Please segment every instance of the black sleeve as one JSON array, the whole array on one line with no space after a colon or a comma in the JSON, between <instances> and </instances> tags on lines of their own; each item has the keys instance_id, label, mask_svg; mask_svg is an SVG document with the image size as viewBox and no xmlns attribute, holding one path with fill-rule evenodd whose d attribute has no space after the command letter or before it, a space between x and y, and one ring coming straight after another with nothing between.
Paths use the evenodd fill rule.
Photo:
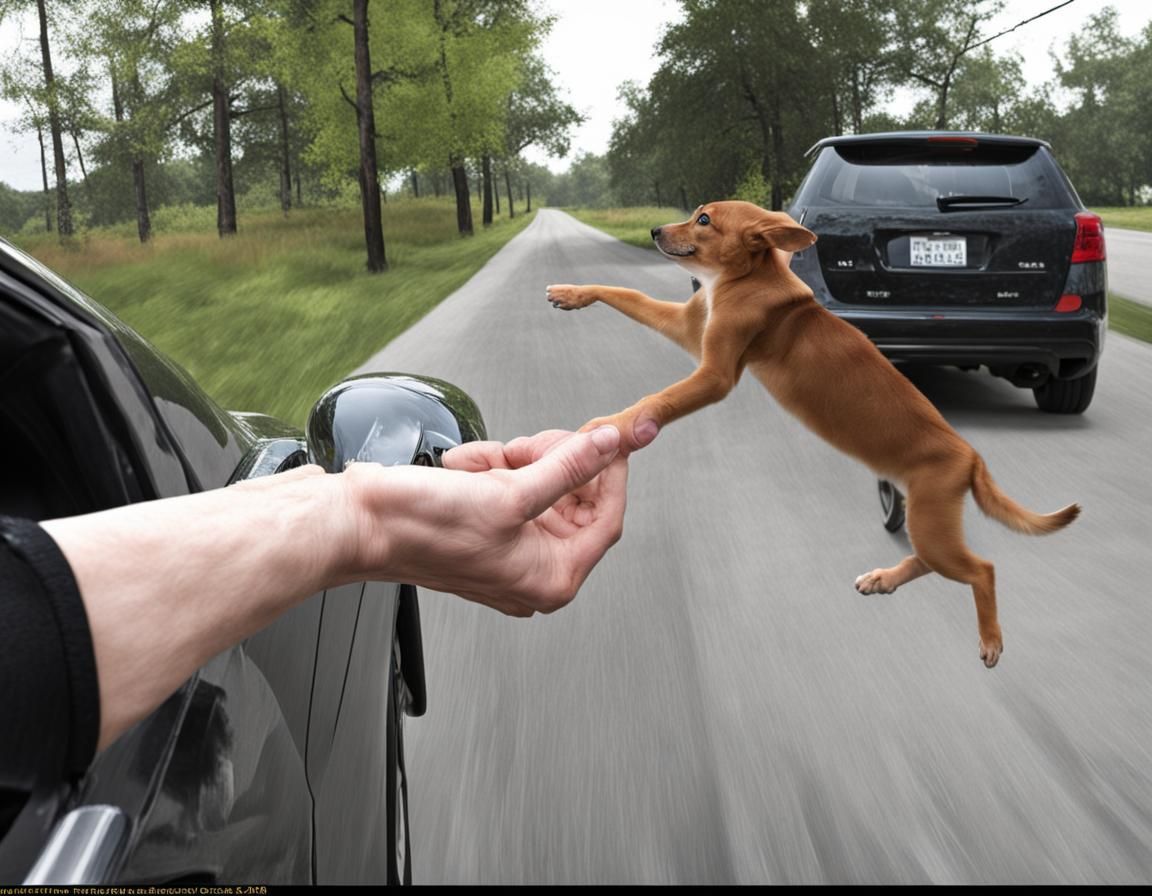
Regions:
<instances>
[{"instance_id":1,"label":"black sleeve","mask_svg":"<svg viewBox=\"0 0 1152 896\"><path fill-rule=\"evenodd\" d=\"M58 546L37 523L0 516L0 791L29 792L37 782L60 781L82 774L95 754L99 730L99 694L94 653L87 617L72 570Z\"/></svg>"}]
</instances>

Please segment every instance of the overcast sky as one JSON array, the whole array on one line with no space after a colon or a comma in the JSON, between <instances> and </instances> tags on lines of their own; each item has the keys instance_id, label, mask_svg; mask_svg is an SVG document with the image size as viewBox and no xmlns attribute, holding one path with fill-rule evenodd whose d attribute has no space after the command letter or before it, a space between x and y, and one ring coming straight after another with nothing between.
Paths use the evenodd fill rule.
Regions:
<instances>
[{"instance_id":1,"label":"overcast sky","mask_svg":"<svg viewBox=\"0 0 1152 896\"><path fill-rule=\"evenodd\" d=\"M541 0L542 7L558 18L543 48L546 60L557 76L562 95L589 120L575 131L569 159L557 161L531 157L560 171L580 152L602 154L607 148L613 121L623 113L616 96L621 83L630 80L645 84L658 64L653 51L665 24L675 17L680 5L673 0ZM1049 50L1061 48L1087 17L1104 5L1111 5L1119 11L1122 34L1135 37L1152 18L1152 5L1146 0L1114 0L1107 4L1091 0L1076 0L993 41L996 53L1019 52L1024 59L1024 75L1031 85L1048 80L1055 74ZM12 134L8 122L16 113L15 108L0 101L0 180L20 189L39 189L40 181L38 151L33 137ZM984 36L990 36L1058 6L1063 0L1007 0L1004 11L991 23ZM9 57L19 37L13 22L0 24L0 59ZM26 38L36 35L33 25L26 26Z\"/></svg>"}]
</instances>

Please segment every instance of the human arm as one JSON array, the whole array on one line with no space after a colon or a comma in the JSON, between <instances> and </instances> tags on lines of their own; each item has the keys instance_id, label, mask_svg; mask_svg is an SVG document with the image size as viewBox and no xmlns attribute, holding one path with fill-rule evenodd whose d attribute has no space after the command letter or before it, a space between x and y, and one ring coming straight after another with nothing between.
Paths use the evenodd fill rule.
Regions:
<instances>
[{"instance_id":1,"label":"human arm","mask_svg":"<svg viewBox=\"0 0 1152 896\"><path fill-rule=\"evenodd\" d=\"M619 434L611 428L588 434L546 433L507 444L469 443L445 454L445 469L356 464L333 476L312 466L231 487L42 523L70 563L82 596L95 651L101 710L99 745L103 747L156 706L209 658L262 628L303 599L325 588L365 579L403 582L458 594L518 617L554 610L569 602L603 553L619 538L625 506L627 463L618 453Z\"/></svg>"}]
</instances>

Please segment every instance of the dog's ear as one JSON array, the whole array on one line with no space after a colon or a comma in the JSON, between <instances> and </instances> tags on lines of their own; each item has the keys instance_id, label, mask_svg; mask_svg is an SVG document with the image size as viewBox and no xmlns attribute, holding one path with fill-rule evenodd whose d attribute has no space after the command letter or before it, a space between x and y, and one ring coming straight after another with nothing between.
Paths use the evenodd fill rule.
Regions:
<instances>
[{"instance_id":1,"label":"dog's ear","mask_svg":"<svg viewBox=\"0 0 1152 896\"><path fill-rule=\"evenodd\" d=\"M816 235L797 223L788 214L777 213L761 217L745 231L745 243L752 252L762 251L768 248L775 248L790 252L799 251L812 245L817 240Z\"/></svg>"}]
</instances>

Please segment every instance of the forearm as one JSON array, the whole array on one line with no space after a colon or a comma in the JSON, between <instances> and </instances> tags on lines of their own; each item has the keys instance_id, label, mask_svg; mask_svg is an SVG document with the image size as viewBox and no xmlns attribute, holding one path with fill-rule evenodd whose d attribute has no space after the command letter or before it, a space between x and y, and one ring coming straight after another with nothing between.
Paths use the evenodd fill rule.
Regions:
<instances>
[{"instance_id":1,"label":"forearm","mask_svg":"<svg viewBox=\"0 0 1152 896\"><path fill-rule=\"evenodd\" d=\"M345 498L338 477L293 473L254 483L182 497L138 504L89 515L45 522L44 526L68 559L81 591L94 645L101 703L101 749L152 710L212 656L266 626L281 613L335 579L345 558L333 548L348 534L335 530L348 515L333 511Z\"/></svg>"}]
</instances>

